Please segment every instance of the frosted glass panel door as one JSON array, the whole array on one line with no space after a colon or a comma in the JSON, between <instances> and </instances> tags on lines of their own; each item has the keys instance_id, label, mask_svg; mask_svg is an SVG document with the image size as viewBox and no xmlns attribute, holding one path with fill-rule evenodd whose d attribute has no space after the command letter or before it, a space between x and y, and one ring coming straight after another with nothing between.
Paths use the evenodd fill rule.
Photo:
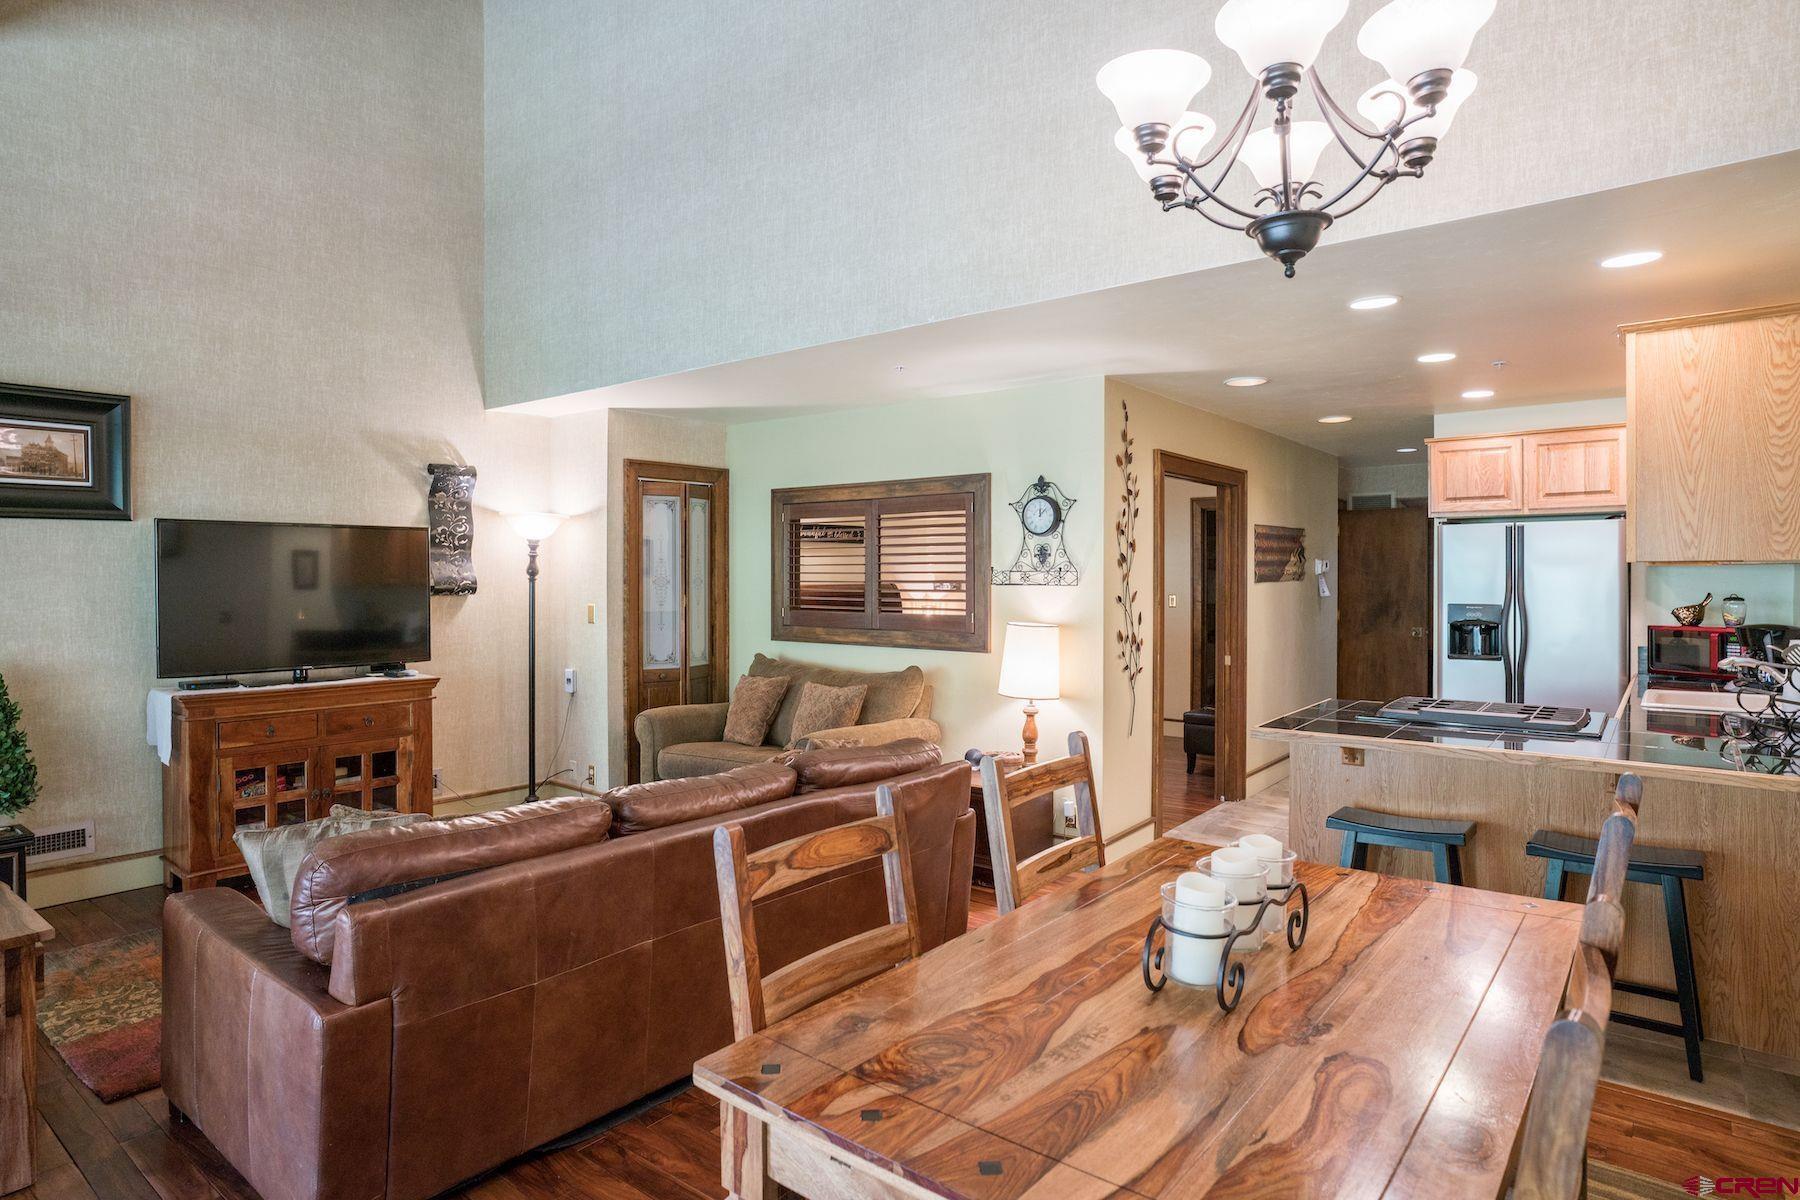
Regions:
<instances>
[{"instance_id":1,"label":"frosted glass panel door","mask_svg":"<svg viewBox=\"0 0 1800 1200\"><path fill-rule=\"evenodd\" d=\"M726 661L725 474L724 470L634 462L627 462L626 598L626 660L628 749L626 778L633 781L656 777L644 769L635 724L639 712L672 705L717 703L728 699L724 685Z\"/></svg>"}]
</instances>

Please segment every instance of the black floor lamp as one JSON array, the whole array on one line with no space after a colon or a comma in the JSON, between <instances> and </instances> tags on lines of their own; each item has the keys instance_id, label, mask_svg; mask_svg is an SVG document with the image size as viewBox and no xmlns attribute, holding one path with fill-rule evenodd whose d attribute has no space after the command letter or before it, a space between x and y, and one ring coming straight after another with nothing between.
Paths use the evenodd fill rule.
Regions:
<instances>
[{"instance_id":1,"label":"black floor lamp","mask_svg":"<svg viewBox=\"0 0 1800 1200\"><path fill-rule=\"evenodd\" d=\"M527 802L538 800L538 777L536 769L536 643L535 597L538 574L538 551L540 542L549 538L565 519L558 514L535 512L508 515L507 519L517 533L527 541L529 551L527 568L528 590L528 653L527 676L528 760L528 781Z\"/></svg>"}]
</instances>

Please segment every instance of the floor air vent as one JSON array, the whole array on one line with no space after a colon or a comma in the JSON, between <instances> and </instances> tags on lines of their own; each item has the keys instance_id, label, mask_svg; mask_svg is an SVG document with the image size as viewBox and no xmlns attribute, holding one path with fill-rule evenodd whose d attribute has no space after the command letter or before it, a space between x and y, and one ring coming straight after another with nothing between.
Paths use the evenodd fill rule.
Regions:
<instances>
[{"instance_id":1,"label":"floor air vent","mask_svg":"<svg viewBox=\"0 0 1800 1200\"><path fill-rule=\"evenodd\" d=\"M27 850L28 863L37 864L89 856L94 853L95 826L92 820L82 822L41 829L35 835Z\"/></svg>"}]
</instances>

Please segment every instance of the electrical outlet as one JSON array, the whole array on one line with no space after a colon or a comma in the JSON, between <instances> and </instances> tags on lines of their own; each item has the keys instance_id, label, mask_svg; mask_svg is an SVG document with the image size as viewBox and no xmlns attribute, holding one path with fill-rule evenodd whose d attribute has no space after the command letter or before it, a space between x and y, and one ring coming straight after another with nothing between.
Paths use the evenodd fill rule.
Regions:
<instances>
[{"instance_id":1,"label":"electrical outlet","mask_svg":"<svg viewBox=\"0 0 1800 1200\"><path fill-rule=\"evenodd\" d=\"M442 780L442 769L434 767L432 773L432 787L434 791L442 790L443 785Z\"/></svg>"},{"instance_id":2,"label":"electrical outlet","mask_svg":"<svg viewBox=\"0 0 1800 1200\"><path fill-rule=\"evenodd\" d=\"M590 787L596 786L596 768L594 764L588 764L586 769L585 782Z\"/></svg>"},{"instance_id":3,"label":"electrical outlet","mask_svg":"<svg viewBox=\"0 0 1800 1200\"><path fill-rule=\"evenodd\" d=\"M576 669L572 667L566 667L563 674L563 690L570 695L574 695L576 691Z\"/></svg>"}]
</instances>

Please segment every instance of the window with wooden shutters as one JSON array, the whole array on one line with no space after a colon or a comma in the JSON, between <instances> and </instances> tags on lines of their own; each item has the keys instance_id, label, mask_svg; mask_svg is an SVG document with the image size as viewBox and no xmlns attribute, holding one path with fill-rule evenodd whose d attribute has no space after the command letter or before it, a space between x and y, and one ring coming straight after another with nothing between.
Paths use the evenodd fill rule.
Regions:
<instances>
[{"instance_id":1,"label":"window with wooden shutters","mask_svg":"<svg viewBox=\"0 0 1800 1200\"><path fill-rule=\"evenodd\" d=\"M865 484L776 490L773 495L773 638L979 651L988 649L988 475L974 475Z\"/></svg>"}]
</instances>

